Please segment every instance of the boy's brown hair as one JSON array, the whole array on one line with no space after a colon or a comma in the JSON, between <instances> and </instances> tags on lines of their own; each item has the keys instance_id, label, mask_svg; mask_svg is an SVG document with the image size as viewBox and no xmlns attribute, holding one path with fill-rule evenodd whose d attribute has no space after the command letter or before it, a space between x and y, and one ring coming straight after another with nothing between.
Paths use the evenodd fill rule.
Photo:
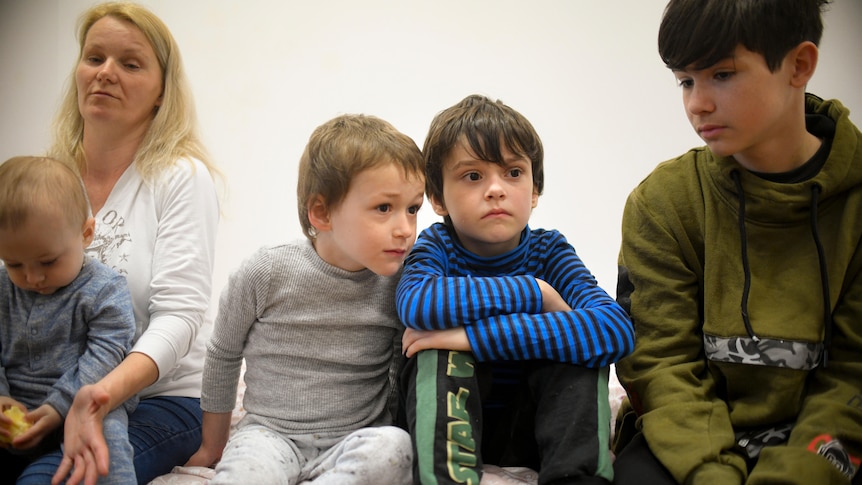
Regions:
<instances>
[{"instance_id":1,"label":"boy's brown hair","mask_svg":"<svg viewBox=\"0 0 862 485\"><path fill-rule=\"evenodd\" d=\"M0 166L0 229L17 229L24 225L36 209L48 208L58 210L73 227L81 227L90 215L90 208L86 190L76 172L66 164L51 158L28 156L20 156L9 159Z\"/></svg>"},{"instance_id":2,"label":"boy's brown hair","mask_svg":"<svg viewBox=\"0 0 862 485\"><path fill-rule=\"evenodd\" d=\"M308 217L309 203L317 196L322 197L328 209L332 210L342 202L354 177L362 171L391 163L402 168L407 178L418 177L420 181L424 174L424 160L418 146L411 138L395 129L393 125L377 117L360 114L347 114L335 118L318 127L312 134L300 159L297 192L297 208L303 232L312 241L317 235Z\"/></svg>"},{"instance_id":3,"label":"boy's brown hair","mask_svg":"<svg viewBox=\"0 0 862 485\"><path fill-rule=\"evenodd\" d=\"M500 165L504 163L501 151L501 141L511 152L527 157L531 162L533 184L538 194L542 193L544 184L543 161L543 148L540 138L530 122L522 115L499 100L494 101L487 97L479 95L470 95L455 105L438 113L432 121L423 149L426 173L426 194L429 199L443 202L443 167L446 158L452 149L463 137L467 142L472 150L480 159Z\"/></svg>"}]
</instances>

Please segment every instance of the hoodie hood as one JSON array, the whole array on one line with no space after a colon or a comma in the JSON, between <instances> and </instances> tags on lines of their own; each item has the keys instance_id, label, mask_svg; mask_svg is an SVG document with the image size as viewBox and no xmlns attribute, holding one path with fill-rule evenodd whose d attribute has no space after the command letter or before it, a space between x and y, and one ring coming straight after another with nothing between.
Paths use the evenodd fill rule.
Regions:
<instances>
[{"instance_id":1,"label":"hoodie hood","mask_svg":"<svg viewBox=\"0 0 862 485\"><path fill-rule=\"evenodd\" d=\"M815 176L802 182L788 184L769 181L745 169L731 157L714 157L707 168L716 193L720 194L726 204L734 208L738 206L737 185L732 175L735 171L744 190L746 206L745 218L752 223L795 223L807 221L810 216L812 185L820 186L819 200L824 203L862 183L862 149L859 145L859 130L849 122L849 110L835 100L825 101L814 95L806 94L806 114L809 118L809 131L812 124L823 124L815 118L825 118L834 125L833 142L825 164Z\"/></svg>"}]
</instances>

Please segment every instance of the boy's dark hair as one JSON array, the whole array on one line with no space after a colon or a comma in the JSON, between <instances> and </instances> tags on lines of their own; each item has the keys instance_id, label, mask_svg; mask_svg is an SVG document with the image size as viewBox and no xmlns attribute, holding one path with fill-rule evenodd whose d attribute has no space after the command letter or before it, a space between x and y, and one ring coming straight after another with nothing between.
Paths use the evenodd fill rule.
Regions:
<instances>
[{"instance_id":1,"label":"boy's dark hair","mask_svg":"<svg viewBox=\"0 0 862 485\"><path fill-rule=\"evenodd\" d=\"M823 30L821 14L824 7L831 0L671 0L666 6L659 30L658 45L661 58L669 69L685 69L690 66L697 70L709 67L721 60L730 57L737 46L742 45L748 50L762 55L770 71L775 72L788 52L802 42L809 41L819 45Z\"/></svg>"},{"instance_id":2,"label":"boy's dark hair","mask_svg":"<svg viewBox=\"0 0 862 485\"><path fill-rule=\"evenodd\" d=\"M426 196L443 202L443 165L446 157L462 136L467 140L471 149L480 159L497 164L504 162L501 152L501 139L509 150L530 159L533 176L533 185L540 196L544 185L543 160L543 148L540 138L531 124L525 117L499 100L495 101L480 95L472 95L465 98L457 104L438 113L432 121L423 149L426 167Z\"/></svg>"}]
</instances>

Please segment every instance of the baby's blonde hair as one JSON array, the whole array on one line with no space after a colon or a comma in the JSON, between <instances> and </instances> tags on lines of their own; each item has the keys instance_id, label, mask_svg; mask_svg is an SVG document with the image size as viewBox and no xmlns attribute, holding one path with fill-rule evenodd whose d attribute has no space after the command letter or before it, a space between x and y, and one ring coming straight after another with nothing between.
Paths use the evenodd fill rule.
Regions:
<instances>
[{"instance_id":1,"label":"baby's blonde hair","mask_svg":"<svg viewBox=\"0 0 862 485\"><path fill-rule=\"evenodd\" d=\"M0 230L18 229L26 223L35 210L54 209L64 216L72 227L81 227L90 215L90 207L86 191L79 177L71 167L55 159L31 156L12 157L0 166Z\"/></svg>"}]
</instances>

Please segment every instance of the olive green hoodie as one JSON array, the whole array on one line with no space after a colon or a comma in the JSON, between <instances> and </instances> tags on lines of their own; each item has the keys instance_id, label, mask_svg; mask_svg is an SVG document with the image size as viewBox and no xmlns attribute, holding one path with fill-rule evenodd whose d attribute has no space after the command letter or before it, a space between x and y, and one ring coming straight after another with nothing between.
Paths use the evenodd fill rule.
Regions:
<instances>
[{"instance_id":1,"label":"olive green hoodie","mask_svg":"<svg viewBox=\"0 0 862 485\"><path fill-rule=\"evenodd\" d=\"M652 451L680 483L850 483L839 467L851 474L862 456L862 136L840 103L806 95L806 113L824 115L835 122L833 142L825 163L815 176L799 183L774 183L745 170L731 158L717 158L706 148L699 148L659 165L630 195L623 216L619 300L629 310L636 329L635 351L617 364L617 372L639 417L637 422ZM750 473L734 433L793 425L785 444L764 447Z\"/></svg>"}]
</instances>

